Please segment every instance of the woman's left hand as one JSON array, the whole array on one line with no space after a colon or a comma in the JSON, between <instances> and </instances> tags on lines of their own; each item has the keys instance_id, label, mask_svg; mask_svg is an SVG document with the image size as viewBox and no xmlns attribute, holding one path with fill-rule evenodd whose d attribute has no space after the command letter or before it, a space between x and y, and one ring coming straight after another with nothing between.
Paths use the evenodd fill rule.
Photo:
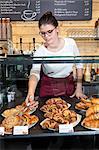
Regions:
<instances>
[{"instance_id":1,"label":"woman's left hand","mask_svg":"<svg viewBox=\"0 0 99 150\"><path fill-rule=\"evenodd\" d=\"M75 95L78 99L85 98L86 100L87 96L82 92L84 91L77 89L76 88Z\"/></svg>"}]
</instances>

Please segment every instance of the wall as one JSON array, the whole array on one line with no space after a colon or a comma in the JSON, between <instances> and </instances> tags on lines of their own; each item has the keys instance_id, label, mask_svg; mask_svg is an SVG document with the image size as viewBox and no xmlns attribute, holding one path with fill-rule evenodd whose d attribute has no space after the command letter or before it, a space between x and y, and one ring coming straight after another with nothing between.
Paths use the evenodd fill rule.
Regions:
<instances>
[{"instance_id":1,"label":"wall","mask_svg":"<svg viewBox=\"0 0 99 150\"><path fill-rule=\"evenodd\" d=\"M12 22L12 40L14 44L14 46L16 50L20 50L20 38L22 38L22 49L25 51L29 51L33 49L33 43L32 41L34 37L36 41L36 48L39 47L39 46L43 41L39 34L38 26L38 22L36 21L30 22L26 22L22 21L20 22ZM90 29L93 33L94 29L94 26L95 22L99 17L99 0L93 0L93 7L92 20L88 21L59 21L60 36L67 37L69 35L69 31L73 29L78 30L78 29L82 31L83 29L85 33ZM84 40L80 40L82 39L77 40L77 43L80 50L81 55L88 55L89 53L93 55L99 55L99 42L90 38L91 39ZM88 34L90 34L89 32Z\"/></svg>"}]
</instances>

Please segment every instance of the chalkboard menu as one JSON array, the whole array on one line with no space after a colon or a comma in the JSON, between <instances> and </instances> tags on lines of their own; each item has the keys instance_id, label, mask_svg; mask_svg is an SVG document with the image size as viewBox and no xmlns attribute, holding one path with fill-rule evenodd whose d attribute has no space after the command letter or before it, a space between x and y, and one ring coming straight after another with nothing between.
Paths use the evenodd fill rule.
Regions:
<instances>
[{"instance_id":1,"label":"chalkboard menu","mask_svg":"<svg viewBox=\"0 0 99 150\"><path fill-rule=\"evenodd\" d=\"M52 12L57 19L58 20L90 20L92 17L92 0L0 0L0 18L11 18L12 21L18 21L25 20L23 21L39 20L39 19L42 15L43 14L47 11L52 11Z\"/></svg>"}]
</instances>

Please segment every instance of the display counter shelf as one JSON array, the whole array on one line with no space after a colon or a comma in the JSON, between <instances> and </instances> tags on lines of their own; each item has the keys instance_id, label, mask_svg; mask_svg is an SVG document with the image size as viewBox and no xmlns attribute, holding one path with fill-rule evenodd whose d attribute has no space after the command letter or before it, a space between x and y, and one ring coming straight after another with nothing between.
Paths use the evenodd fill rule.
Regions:
<instances>
[{"instance_id":1,"label":"display counter shelf","mask_svg":"<svg viewBox=\"0 0 99 150\"><path fill-rule=\"evenodd\" d=\"M10 139L25 138L44 137L60 136L76 136L91 135L99 135L99 130L95 131L95 130L88 129L82 126L81 123L83 119L85 116L85 111L80 110L76 110L75 108L75 104L80 101L76 98L71 98L61 97L67 102L71 104L70 110L74 110L76 113L81 115L82 117L81 122L80 120L79 124L74 127L74 132L62 133L57 132L59 131L53 131L46 129L42 129L41 125L40 127L40 123L44 118L43 113L44 112L40 111L40 107L44 104L46 99L40 99L40 98L38 99L39 103L39 107L33 114L37 115L39 118L39 122L33 127L29 129L29 134L27 135L7 135L5 134L4 136L0 136L0 139ZM1 113L2 115L2 113L5 109L14 107L19 104L25 99L23 98L20 99L20 101L18 97L16 100L10 103L9 104L2 108ZM2 116L0 116L1 120L3 119Z\"/></svg>"},{"instance_id":2,"label":"display counter shelf","mask_svg":"<svg viewBox=\"0 0 99 150\"><path fill-rule=\"evenodd\" d=\"M99 56L73 56L75 57L71 56L57 56L41 57L34 57L30 55L7 55L7 57L1 57L0 59L0 63L2 63L8 65L16 65L21 64L19 65L23 64L27 65L35 63L37 64L44 63L99 63Z\"/></svg>"}]
</instances>

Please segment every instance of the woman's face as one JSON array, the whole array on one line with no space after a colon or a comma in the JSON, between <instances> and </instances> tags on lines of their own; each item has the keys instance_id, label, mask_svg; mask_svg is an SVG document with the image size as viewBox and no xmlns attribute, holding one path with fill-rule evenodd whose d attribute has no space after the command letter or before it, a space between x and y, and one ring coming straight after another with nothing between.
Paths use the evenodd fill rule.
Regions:
<instances>
[{"instance_id":1,"label":"woman's face","mask_svg":"<svg viewBox=\"0 0 99 150\"><path fill-rule=\"evenodd\" d=\"M44 40L45 40L47 44L52 44L55 40L56 39L58 38L58 28L50 24L44 24L46 25L41 25L40 30L40 34Z\"/></svg>"}]
</instances>

